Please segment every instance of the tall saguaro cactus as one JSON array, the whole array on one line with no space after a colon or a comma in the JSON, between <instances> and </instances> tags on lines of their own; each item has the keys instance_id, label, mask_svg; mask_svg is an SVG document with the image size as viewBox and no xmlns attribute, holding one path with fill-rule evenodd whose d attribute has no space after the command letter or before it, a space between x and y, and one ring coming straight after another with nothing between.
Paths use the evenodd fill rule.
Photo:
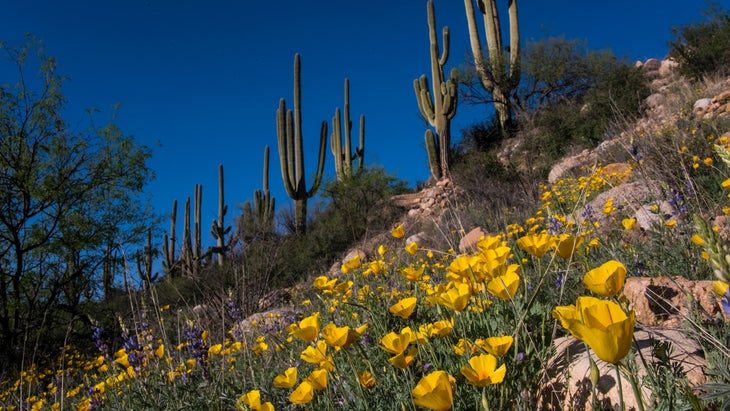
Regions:
<instances>
[{"instance_id":1,"label":"tall saguaro cactus","mask_svg":"<svg viewBox=\"0 0 730 411\"><path fill-rule=\"evenodd\" d=\"M322 122L320 137L320 144L317 171L310 190L306 188L302 139L301 92L301 85L300 56L296 53L294 64L294 113L286 108L285 99L281 98L277 112L277 126L278 146L283 183L288 196L295 202L295 233L304 234L306 230L307 202L316 192L320 186L325 162L325 154L327 135L327 121Z\"/></svg>"},{"instance_id":2,"label":"tall saguaro cactus","mask_svg":"<svg viewBox=\"0 0 730 411\"><path fill-rule=\"evenodd\" d=\"M184 211L184 225L183 232L182 249L180 258L184 271L191 275L197 275L199 272L200 264L203 257L202 253L201 238L201 221L202 189L202 184L196 184L194 192L194 200L193 229L191 233L190 224L190 197L186 199Z\"/></svg>"},{"instance_id":3,"label":"tall saguaro cactus","mask_svg":"<svg viewBox=\"0 0 730 411\"><path fill-rule=\"evenodd\" d=\"M176 231L177 201L178 200L173 200L172 209L170 219L170 229L169 236L166 232L163 239L163 260L162 265L168 275L173 276L176 274L175 269L176 261L175 257Z\"/></svg>"},{"instance_id":4,"label":"tall saguaro cactus","mask_svg":"<svg viewBox=\"0 0 730 411\"><path fill-rule=\"evenodd\" d=\"M521 71L520 52L520 40L518 18L517 0L508 0L509 28L510 42L508 63L505 55L496 0L476 0L480 11L483 15L483 20L489 56L487 61L484 57L472 0L464 0L472 52L478 78L483 88L492 95L499 122L503 131L507 129L512 117L512 106L510 95L520 82Z\"/></svg>"},{"instance_id":5,"label":"tall saguaro cactus","mask_svg":"<svg viewBox=\"0 0 730 411\"><path fill-rule=\"evenodd\" d=\"M269 165L269 146L266 146L264 152L263 179L263 185L262 190L255 190L254 195L254 209L258 223L261 224L262 228L268 231L272 228L275 212L275 198L271 197L268 183Z\"/></svg>"},{"instance_id":6,"label":"tall saguaro cactus","mask_svg":"<svg viewBox=\"0 0 730 411\"><path fill-rule=\"evenodd\" d=\"M250 201L246 201L243 207L242 224L241 228L247 229L238 233L244 241L248 241L254 237L263 234L268 234L272 232L275 213L275 198L271 197L268 181L269 163L269 146L266 146L264 152L263 179L263 188L255 190L254 194L253 207ZM253 228L253 232L247 231Z\"/></svg>"},{"instance_id":7,"label":"tall saguaro cactus","mask_svg":"<svg viewBox=\"0 0 730 411\"><path fill-rule=\"evenodd\" d=\"M365 119L364 115L360 115L360 122L359 147L355 148L355 152L352 153L351 141L352 121L350 120L349 79L346 78L344 88L344 106L343 110L344 120L344 148L343 145L342 126L340 109L338 107L333 118L333 132L331 136L331 149L334 157L336 176L338 181L343 181L344 179L353 175L353 160L358 160L357 173L361 172L364 167L364 149L365 127Z\"/></svg>"},{"instance_id":8,"label":"tall saguaro cactus","mask_svg":"<svg viewBox=\"0 0 730 411\"><path fill-rule=\"evenodd\" d=\"M218 242L214 251L217 255L217 260L218 266L222 266L225 259L225 254L228 248L225 241L228 234L231 230L231 226L225 227L224 220L225 215L227 212L227 206L224 201L224 178L223 165L219 163L219 191L218 214L218 219L214 219L212 224L211 233L212 237Z\"/></svg>"},{"instance_id":9,"label":"tall saguaro cactus","mask_svg":"<svg viewBox=\"0 0 730 411\"><path fill-rule=\"evenodd\" d=\"M448 81L444 77L444 68L449 56L449 28L444 26L442 34L443 50L440 54L436 31L435 14L433 0L429 0L427 4L430 48L431 70L433 96L429 87L427 76L423 75L418 79L414 80L414 88L420 111L437 133L435 137L431 129L426 131L425 138L431 172L436 179L446 178L450 176L448 160L450 145L450 123L456 112L458 100L457 88L458 84L456 69L452 69Z\"/></svg>"}]
</instances>

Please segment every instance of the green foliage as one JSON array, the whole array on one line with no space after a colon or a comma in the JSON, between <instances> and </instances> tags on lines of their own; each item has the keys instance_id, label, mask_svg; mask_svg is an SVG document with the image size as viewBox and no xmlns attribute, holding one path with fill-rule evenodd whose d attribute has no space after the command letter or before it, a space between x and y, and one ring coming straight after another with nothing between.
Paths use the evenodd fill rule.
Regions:
<instances>
[{"instance_id":1,"label":"green foliage","mask_svg":"<svg viewBox=\"0 0 730 411\"><path fill-rule=\"evenodd\" d=\"M717 2L710 3L706 12L707 21L678 27L672 29L674 37L669 43L669 55L680 64L679 69L680 73L695 80L701 80L711 75L725 75L730 74L730 16L727 11L722 10Z\"/></svg>"},{"instance_id":2,"label":"green foliage","mask_svg":"<svg viewBox=\"0 0 730 411\"><path fill-rule=\"evenodd\" d=\"M393 195L405 192L405 184L378 167L371 167L343 181L328 181L323 188L322 197L325 203L320 205L310 223L310 228L304 237L296 238L288 238L282 246L287 250L280 271L285 278L275 277L278 284L282 279L286 283L303 278L327 266L350 246L367 237L389 228L401 210L390 204L389 200Z\"/></svg>"},{"instance_id":3,"label":"green foliage","mask_svg":"<svg viewBox=\"0 0 730 411\"><path fill-rule=\"evenodd\" d=\"M41 341L48 335L51 325L67 324L84 315L79 309L81 303L99 297L99 291L111 293L115 277L120 274L124 249L142 243L151 220L150 211L143 206L142 190L153 174L146 164L151 151L124 134L112 123L79 132L70 129L62 118L65 99L61 91L63 79L56 71L55 59L45 55L39 42L32 40L16 49L0 43L0 50L20 75L15 84L0 86L0 127L3 131L0 140L0 166L4 171L0 184L0 326L0 366L19 360L25 341ZM38 70L38 78L27 75ZM30 84L38 84L38 90L30 89Z\"/></svg>"},{"instance_id":4,"label":"green foliage","mask_svg":"<svg viewBox=\"0 0 730 411\"><path fill-rule=\"evenodd\" d=\"M610 126L614 123L628 121L638 118L645 110L641 103L649 94L649 90L639 70L615 59L594 72L586 81L590 81L590 86L570 99L562 101L540 108L530 116L531 120L523 126L537 127L537 135L534 142L541 152L540 161L544 170L567 153L566 149L580 147L586 148L595 146L605 138Z\"/></svg>"}]
</instances>

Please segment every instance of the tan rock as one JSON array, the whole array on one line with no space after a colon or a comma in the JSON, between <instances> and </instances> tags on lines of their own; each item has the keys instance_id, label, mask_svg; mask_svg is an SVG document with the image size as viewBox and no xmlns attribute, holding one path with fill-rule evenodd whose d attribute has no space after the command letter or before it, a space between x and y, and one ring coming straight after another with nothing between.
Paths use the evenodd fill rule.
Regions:
<instances>
[{"instance_id":1,"label":"tan rock","mask_svg":"<svg viewBox=\"0 0 730 411\"><path fill-rule=\"evenodd\" d=\"M631 277L626 280L623 292L635 310L637 323L645 325L672 327L679 327L690 314L690 307L696 306L704 319L711 319L723 314L716 295L712 291L713 281L695 281L680 277Z\"/></svg>"},{"instance_id":2,"label":"tan rock","mask_svg":"<svg viewBox=\"0 0 730 411\"><path fill-rule=\"evenodd\" d=\"M592 409L591 402L590 362L583 342L577 340L571 336L556 339L554 343L556 353L548 362L548 373L538 397L540 410L561 410L586 411ZM636 347L640 347L641 354L648 364L654 364L657 360L653 353L654 347L661 342L671 343L671 363L682 367L690 386L695 386L706 382L706 377L703 371L707 366L699 345L680 331L664 328L645 328L634 331L635 344L631 351L636 352ZM620 401L616 371L614 366L598 359L591 353L598 367L600 375L597 386L597 403L601 409L618 409ZM638 404L627 375L621 375L621 383L626 410L636 410ZM652 392L645 385L641 390L644 405L649 409L652 402ZM636 356L639 383L644 380L646 373L639 356Z\"/></svg>"},{"instance_id":3,"label":"tan rock","mask_svg":"<svg viewBox=\"0 0 730 411\"><path fill-rule=\"evenodd\" d=\"M480 227L476 227L469 232L460 240L458 248L460 253L465 253L472 252L476 250L476 246L480 238L488 234Z\"/></svg>"}]
</instances>

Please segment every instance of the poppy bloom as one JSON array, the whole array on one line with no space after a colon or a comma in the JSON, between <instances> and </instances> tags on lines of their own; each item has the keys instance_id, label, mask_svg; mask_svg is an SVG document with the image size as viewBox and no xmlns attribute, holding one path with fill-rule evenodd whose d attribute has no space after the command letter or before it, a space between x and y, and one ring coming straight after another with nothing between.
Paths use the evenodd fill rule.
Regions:
<instances>
[{"instance_id":1,"label":"poppy bloom","mask_svg":"<svg viewBox=\"0 0 730 411\"><path fill-rule=\"evenodd\" d=\"M447 291L441 293L438 297L439 304L446 306L458 312L460 312L464 310L471 297L470 288L468 284L463 283L456 285Z\"/></svg>"},{"instance_id":2,"label":"poppy bloom","mask_svg":"<svg viewBox=\"0 0 730 411\"><path fill-rule=\"evenodd\" d=\"M422 407L438 411L444 411L450 409L453 404L453 392L455 383L455 379L445 371L437 370L423 377L412 391L412 396L415 404Z\"/></svg>"},{"instance_id":3,"label":"poppy bloom","mask_svg":"<svg viewBox=\"0 0 730 411\"><path fill-rule=\"evenodd\" d=\"M395 238L399 238L397 239L403 238L405 234L404 227L401 225L399 225L391 231L391 235Z\"/></svg>"},{"instance_id":4,"label":"poppy bloom","mask_svg":"<svg viewBox=\"0 0 730 411\"><path fill-rule=\"evenodd\" d=\"M576 237L571 234L563 234L556 237L554 242L555 252L558 256L564 259L567 259L571 257L575 251L581 244L583 240L583 236Z\"/></svg>"},{"instance_id":5,"label":"poppy bloom","mask_svg":"<svg viewBox=\"0 0 730 411\"><path fill-rule=\"evenodd\" d=\"M325 389L327 385L328 377L328 373L326 369L322 368L318 368L313 370L307 378L306 381L309 381L314 389L319 391Z\"/></svg>"},{"instance_id":6,"label":"poppy bloom","mask_svg":"<svg viewBox=\"0 0 730 411\"><path fill-rule=\"evenodd\" d=\"M417 301L417 297L410 297L402 299L393 305L389 309L390 313L401 318L406 319L412 314L416 306Z\"/></svg>"},{"instance_id":7,"label":"poppy bloom","mask_svg":"<svg viewBox=\"0 0 730 411\"><path fill-rule=\"evenodd\" d=\"M489 353L497 357L503 356L509 349L513 343L514 340L512 336L498 336L494 337L490 337L485 339L479 339L474 343Z\"/></svg>"},{"instance_id":8,"label":"poppy bloom","mask_svg":"<svg viewBox=\"0 0 730 411\"><path fill-rule=\"evenodd\" d=\"M332 357L327 355L327 343L322 340L318 341L317 347L309 346L302 351L300 355L300 359L311 364L314 364L329 371L334 370L334 365Z\"/></svg>"},{"instance_id":9,"label":"poppy bloom","mask_svg":"<svg viewBox=\"0 0 730 411\"><path fill-rule=\"evenodd\" d=\"M301 383L297 387L290 395L289 399L291 403L298 404L306 404L310 402L313 398L314 394L314 388L310 381L305 380Z\"/></svg>"},{"instance_id":10,"label":"poppy bloom","mask_svg":"<svg viewBox=\"0 0 730 411\"><path fill-rule=\"evenodd\" d=\"M463 366L461 371L469 384L476 386L483 387L488 385L501 383L505 377L506 371L506 366L503 364L497 369L497 358L490 354L482 354L472 357L469 361L469 367Z\"/></svg>"},{"instance_id":11,"label":"poppy bloom","mask_svg":"<svg viewBox=\"0 0 730 411\"><path fill-rule=\"evenodd\" d=\"M283 374L278 375L274 378L273 383L274 387L279 388L284 388L286 389L291 388L295 385L297 377L297 368L295 367L288 368Z\"/></svg>"},{"instance_id":12,"label":"poppy bloom","mask_svg":"<svg viewBox=\"0 0 730 411\"><path fill-rule=\"evenodd\" d=\"M516 271L517 270L508 270L505 274L491 280L487 285L487 291L491 294L504 300L512 300L516 294L518 290L520 278Z\"/></svg>"},{"instance_id":13,"label":"poppy bloom","mask_svg":"<svg viewBox=\"0 0 730 411\"><path fill-rule=\"evenodd\" d=\"M414 242L409 243L405 248L408 253L412 255L413 255L419 250L417 242L414 241Z\"/></svg>"},{"instance_id":14,"label":"poppy bloom","mask_svg":"<svg viewBox=\"0 0 730 411\"><path fill-rule=\"evenodd\" d=\"M552 235L548 234L533 234L524 236L517 240L518 247L527 253L535 257L540 258L545 254L552 244L554 239Z\"/></svg>"},{"instance_id":15,"label":"poppy bloom","mask_svg":"<svg viewBox=\"0 0 730 411\"><path fill-rule=\"evenodd\" d=\"M375 386L376 381L369 371L364 371L357 374L358 380L363 388L369 389Z\"/></svg>"},{"instance_id":16,"label":"poppy bloom","mask_svg":"<svg viewBox=\"0 0 730 411\"><path fill-rule=\"evenodd\" d=\"M290 333L299 338L308 342L313 342L317 337L319 333L320 324L319 313L320 312L316 312L311 315L303 319L297 324L293 324L290 329Z\"/></svg>"},{"instance_id":17,"label":"poppy bloom","mask_svg":"<svg viewBox=\"0 0 730 411\"><path fill-rule=\"evenodd\" d=\"M635 311L632 309L628 316L617 303L588 296L578 297L575 305L555 307L551 316L561 321L562 326L570 332L574 337L583 341L591 348L600 359L609 363L616 364L627 355L631 347L634 330L635 318Z\"/></svg>"},{"instance_id":18,"label":"poppy bloom","mask_svg":"<svg viewBox=\"0 0 730 411\"><path fill-rule=\"evenodd\" d=\"M586 273L584 277L584 282L587 288L597 294L606 297L610 297L615 295L620 291L624 284L626 276L626 269L622 263L614 260L611 260Z\"/></svg>"}]
</instances>

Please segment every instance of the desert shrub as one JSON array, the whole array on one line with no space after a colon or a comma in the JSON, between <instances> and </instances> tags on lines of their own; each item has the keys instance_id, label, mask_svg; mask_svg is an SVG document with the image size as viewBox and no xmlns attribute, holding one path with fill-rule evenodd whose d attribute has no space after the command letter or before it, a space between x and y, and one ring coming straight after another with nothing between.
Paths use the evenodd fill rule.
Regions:
<instances>
[{"instance_id":1,"label":"desert shrub","mask_svg":"<svg viewBox=\"0 0 730 411\"><path fill-rule=\"evenodd\" d=\"M730 74L730 17L726 11L722 10L718 4L713 1L705 13L708 21L672 28L674 38L669 43L669 56L676 60L679 64L680 73L695 80L701 80L711 74L724 75Z\"/></svg>"},{"instance_id":2,"label":"desert shrub","mask_svg":"<svg viewBox=\"0 0 730 411\"><path fill-rule=\"evenodd\" d=\"M389 200L392 196L406 191L406 185L379 167L372 167L343 181L329 181L324 183L321 194L322 201L313 207L307 233L302 236L288 236L281 246L286 250L279 273L275 279L276 283L295 281L327 268L343 252L355 243L361 240L372 232L380 232L390 227L392 223L402 210L390 204Z\"/></svg>"}]
</instances>

